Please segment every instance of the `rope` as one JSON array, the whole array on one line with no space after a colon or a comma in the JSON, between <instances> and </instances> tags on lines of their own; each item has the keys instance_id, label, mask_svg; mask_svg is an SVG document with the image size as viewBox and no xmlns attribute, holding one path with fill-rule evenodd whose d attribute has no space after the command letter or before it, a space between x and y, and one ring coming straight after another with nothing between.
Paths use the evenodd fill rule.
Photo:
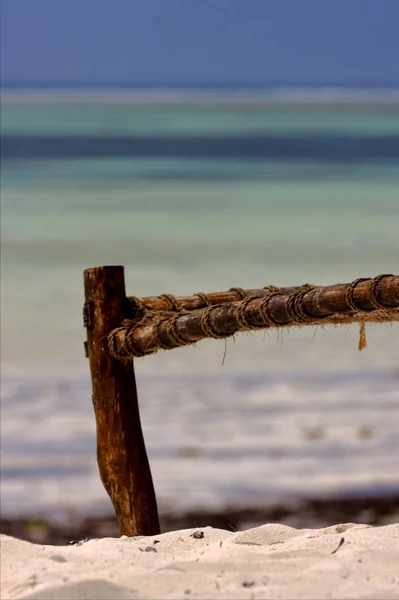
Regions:
<instances>
[{"instance_id":1,"label":"rope","mask_svg":"<svg viewBox=\"0 0 399 600\"><path fill-rule=\"evenodd\" d=\"M209 306L203 310L201 318L200 325L203 331L207 337L215 339L224 339L230 336L230 334L222 334L216 331L214 327L211 322L211 317L212 313L215 309L220 308L217 306Z\"/></svg>"},{"instance_id":2,"label":"rope","mask_svg":"<svg viewBox=\"0 0 399 600\"><path fill-rule=\"evenodd\" d=\"M140 357L144 356L148 353L145 351L141 351L134 342L134 335L137 325L134 321L128 328L127 332L123 346L123 351L128 354Z\"/></svg>"},{"instance_id":3,"label":"rope","mask_svg":"<svg viewBox=\"0 0 399 600\"><path fill-rule=\"evenodd\" d=\"M108 345L109 351L112 357L119 359L121 358L121 353L117 351L116 338L118 333L124 331L126 331L126 327L120 327L111 331L108 337Z\"/></svg>"},{"instance_id":4,"label":"rope","mask_svg":"<svg viewBox=\"0 0 399 600\"><path fill-rule=\"evenodd\" d=\"M134 342L134 333L138 323L133 320L123 320L123 326L111 331L108 337L108 345L111 356L117 359L128 359L132 357L143 357L148 353L141 350ZM125 332L122 347L118 352L117 348L117 334L123 331Z\"/></svg>"},{"instance_id":5,"label":"rope","mask_svg":"<svg viewBox=\"0 0 399 600\"><path fill-rule=\"evenodd\" d=\"M303 288L289 294L286 307L287 313L292 321L295 323L304 323L314 320L305 310L303 304L303 299L306 294L316 286L309 284L305 284Z\"/></svg>"},{"instance_id":6,"label":"rope","mask_svg":"<svg viewBox=\"0 0 399 600\"><path fill-rule=\"evenodd\" d=\"M386 308L386 304L385 306L378 297L378 288L379 284L383 279L389 277L394 276L390 274L383 274L378 276L373 279L370 285L369 294L369 299L372 306L376 309Z\"/></svg>"},{"instance_id":7,"label":"rope","mask_svg":"<svg viewBox=\"0 0 399 600\"><path fill-rule=\"evenodd\" d=\"M228 291L234 292L238 295L241 300L242 300L246 299L247 295L244 289L239 287L233 287Z\"/></svg>"},{"instance_id":8,"label":"rope","mask_svg":"<svg viewBox=\"0 0 399 600\"><path fill-rule=\"evenodd\" d=\"M128 314L127 316L136 322L141 321L144 317L148 311L148 309L145 304L141 299L136 296L127 297L127 301L129 305L130 310L128 310Z\"/></svg>"},{"instance_id":9,"label":"rope","mask_svg":"<svg viewBox=\"0 0 399 600\"><path fill-rule=\"evenodd\" d=\"M179 311L178 303L176 298L174 295L170 294L163 294L159 297L165 300L169 303L170 310L173 311Z\"/></svg>"},{"instance_id":10,"label":"rope","mask_svg":"<svg viewBox=\"0 0 399 600\"><path fill-rule=\"evenodd\" d=\"M345 300L349 308L355 312L357 312L361 310L356 304L354 298L354 293L356 288L358 284L364 281L370 281L370 278L358 278L346 286Z\"/></svg>"},{"instance_id":11,"label":"rope","mask_svg":"<svg viewBox=\"0 0 399 600\"><path fill-rule=\"evenodd\" d=\"M186 311L182 311L171 317L166 317L159 319L156 323L154 327L154 341L155 345L163 349L172 349L178 347L185 346L191 343L183 338L179 333L177 327L177 322L181 315L186 313ZM160 331L161 324L165 324L166 331L166 335L168 338L168 342L163 342L161 338Z\"/></svg>"},{"instance_id":12,"label":"rope","mask_svg":"<svg viewBox=\"0 0 399 600\"><path fill-rule=\"evenodd\" d=\"M364 281L370 281L368 300L374 309L378 310L387 308L380 300L378 297L378 287L382 279L393 276L389 274L382 274L372 279L370 278L359 278L347 285L345 297L347 304L354 312L360 312L361 310L356 304L354 297L355 290L358 284ZM360 351L367 347L366 331L364 319L360 321L359 342L358 347ZM367 311L363 310L363 314Z\"/></svg>"},{"instance_id":13,"label":"rope","mask_svg":"<svg viewBox=\"0 0 399 600\"><path fill-rule=\"evenodd\" d=\"M249 303L253 301L254 297L250 296L240 301L236 309L235 317L240 329L245 330L252 330L257 328L250 322L246 313L247 308Z\"/></svg>"},{"instance_id":14,"label":"rope","mask_svg":"<svg viewBox=\"0 0 399 600\"><path fill-rule=\"evenodd\" d=\"M366 331L365 322L363 321L360 323L359 338L358 348L360 352L361 351L365 348L367 347Z\"/></svg>"},{"instance_id":15,"label":"rope","mask_svg":"<svg viewBox=\"0 0 399 600\"><path fill-rule=\"evenodd\" d=\"M205 307L210 305L210 302L206 294L201 292L199 292L194 295L201 299L201 301L203 306Z\"/></svg>"},{"instance_id":16,"label":"rope","mask_svg":"<svg viewBox=\"0 0 399 600\"><path fill-rule=\"evenodd\" d=\"M127 298L127 299L134 309L144 309L146 308L144 303L139 297L135 296L131 296Z\"/></svg>"},{"instance_id":17,"label":"rope","mask_svg":"<svg viewBox=\"0 0 399 600\"><path fill-rule=\"evenodd\" d=\"M126 360L134 356L139 357L154 353L159 349L171 349L192 344L205 337L216 339L224 339L240 331L305 324L342 324L356 322L360 323L359 350L366 346L365 322L393 322L399 320L399 278L393 275L383 274L373 278L359 278L348 284L317 288L309 283L300 287L287 289L268 286L263 288L263 296L258 296L259 292L246 290L239 288L231 288L229 292L235 292L242 300L212 305L208 296L200 292L196 294L205 307L197 310L178 310L177 298L171 294L164 294L161 298L167 301L170 310L150 310L143 301L136 297L129 298L133 310L133 317L123 321L122 326L112 331L108 338L109 351L113 357ZM271 308L271 300L279 296L285 299L281 302L273 303L273 312ZM369 282L361 288L355 300L356 288L362 282ZM335 303L331 304L331 295L334 291L333 287L337 287ZM187 315L191 317L182 320L179 327L179 318ZM214 323L215 315L218 320L219 332ZM387 278L394 278L394 281L382 282ZM323 293L327 288L328 294ZM312 294L306 297L313 290Z\"/></svg>"},{"instance_id":18,"label":"rope","mask_svg":"<svg viewBox=\"0 0 399 600\"><path fill-rule=\"evenodd\" d=\"M285 295L277 288L274 290L272 290L265 295L260 303L259 310L263 319L265 322L267 327L281 326L281 323L276 320L271 313L269 307L270 300L274 297Z\"/></svg>"}]
</instances>

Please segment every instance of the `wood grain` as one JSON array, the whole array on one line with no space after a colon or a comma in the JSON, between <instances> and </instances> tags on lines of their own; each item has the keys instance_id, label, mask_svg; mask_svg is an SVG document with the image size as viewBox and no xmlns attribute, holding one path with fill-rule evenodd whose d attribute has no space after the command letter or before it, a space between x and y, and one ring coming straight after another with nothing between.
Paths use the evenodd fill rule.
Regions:
<instances>
[{"instance_id":1,"label":"wood grain","mask_svg":"<svg viewBox=\"0 0 399 600\"><path fill-rule=\"evenodd\" d=\"M117 361L109 355L107 339L111 330L120 325L126 308L124 270L122 266L90 268L84 272L84 284L86 305L87 346L91 375L93 396L92 396L97 428L97 457L101 478L114 506L121 535L133 536L142 535L154 535L160 532L156 499L142 431L140 419L133 361Z\"/></svg>"}]
</instances>

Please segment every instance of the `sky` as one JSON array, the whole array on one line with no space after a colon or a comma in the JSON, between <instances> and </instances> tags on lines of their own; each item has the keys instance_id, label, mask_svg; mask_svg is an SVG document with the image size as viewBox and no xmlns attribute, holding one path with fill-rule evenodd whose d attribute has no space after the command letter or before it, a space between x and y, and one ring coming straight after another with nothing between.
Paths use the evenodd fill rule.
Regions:
<instances>
[{"instance_id":1,"label":"sky","mask_svg":"<svg viewBox=\"0 0 399 600\"><path fill-rule=\"evenodd\" d=\"M276 83L316 84L399 84L399 0L1 0L1 76L3 84L99 84L166 85Z\"/></svg>"}]
</instances>

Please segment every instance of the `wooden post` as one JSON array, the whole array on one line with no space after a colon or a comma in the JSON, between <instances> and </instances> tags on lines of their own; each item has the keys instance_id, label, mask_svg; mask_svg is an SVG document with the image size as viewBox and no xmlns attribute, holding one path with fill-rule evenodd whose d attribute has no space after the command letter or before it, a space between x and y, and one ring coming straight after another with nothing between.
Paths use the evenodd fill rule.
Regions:
<instances>
[{"instance_id":1,"label":"wooden post","mask_svg":"<svg viewBox=\"0 0 399 600\"><path fill-rule=\"evenodd\" d=\"M108 352L108 335L111 330L119 326L125 317L124 311L126 302L124 271L123 266L108 266L88 269L84 271L84 285L85 293L84 320L87 331L87 343L86 348L90 364L94 407L97 430L97 457L101 479L113 503L121 535L133 536L142 535L157 535L160 531L155 493L141 426L133 362L132 360L123 362L113 359Z\"/></svg>"}]
</instances>

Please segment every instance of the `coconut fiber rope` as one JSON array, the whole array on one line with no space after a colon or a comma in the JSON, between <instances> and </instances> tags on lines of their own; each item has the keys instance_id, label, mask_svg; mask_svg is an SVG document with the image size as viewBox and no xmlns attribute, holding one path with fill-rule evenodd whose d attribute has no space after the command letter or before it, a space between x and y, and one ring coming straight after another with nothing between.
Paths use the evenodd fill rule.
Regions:
<instances>
[{"instance_id":1,"label":"coconut fiber rope","mask_svg":"<svg viewBox=\"0 0 399 600\"><path fill-rule=\"evenodd\" d=\"M375 309L379 309L388 308L381 301L378 297L379 293L378 292L378 287L381 281L386 278L394 276L391 274L382 274L372 279L370 284L369 293L369 300L372 305Z\"/></svg>"},{"instance_id":2,"label":"coconut fiber rope","mask_svg":"<svg viewBox=\"0 0 399 600\"><path fill-rule=\"evenodd\" d=\"M230 333L226 334L221 333L217 332L211 321L211 316L214 311L220 307L217 305L215 306L210 306L204 309L201 318L201 330L205 333L206 337L216 339L224 339L230 336Z\"/></svg>"},{"instance_id":3,"label":"coconut fiber rope","mask_svg":"<svg viewBox=\"0 0 399 600\"><path fill-rule=\"evenodd\" d=\"M291 321L294 323L304 323L314 320L305 310L303 300L304 296L311 290L316 287L310 284L305 284L302 288L295 291L290 294L288 298L287 303L286 309Z\"/></svg>"},{"instance_id":4,"label":"coconut fiber rope","mask_svg":"<svg viewBox=\"0 0 399 600\"><path fill-rule=\"evenodd\" d=\"M207 295L206 294L202 292L199 292L194 295L199 298L202 303L202 307L206 307L210 305L210 302Z\"/></svg>"},{"instance_id":5,"label":"coconut fiber rope","mask_svg":"<svg viewBox=\"0 0 399 600\"><path fill-rule=\"evenodd\" d=\"M112 331L109 336L109 350L113 357L123 360L137 356L144 356L160 349L169 349L192 344L203 338L223 339L231 336L240 331L244 331L304 324L341 324L359 322L361 327L359 348L365 347L365 322L386 322L399 320L399 277L386 274L372 278L359 278L348 284L337 284L337 286L319 287L307 284L298 288L292 288L290 292L271 286L265 287L266 295L260 296L256 294L251 295L241 288L230 288L242 299L233 303L210 305L207 294L197 293L202 303L208 302L208 306L193 311L187 310L179 310L176 297L168 293L161 297L168 302L170 310L150 310L140 299L132 298L135 308L134 318L123 321L122 326ZM341 308L336 312L323 313L321 302L323 291L327 290L330 298L336 287L347 308ZM278 296L284 296L284 303L271 303L272 299ZM357 286L363 283L361 291L355 296ZM138 320L140 311L144 311L142 319ZM388 278L394 278L394 281L384 282ZM310 291L312 297L305 298Z\"/></svg>"},{"instance_id":6,"label":"coconut fiber rope","mask_svg":"<svg viewBox=\"0 0 399 600\"><path fill-rule=\"evenodd\" d=\"M171 349L190 344L190 342L184 339L179 333L177 326L177 322L180 317L188 311L181 311L170 317L165 317L157 320L154 326L154 336L153 340L155 345L163 349ZM160 329L163 324L165 328L165 334L163 337L168 340L163 342Z\"/></svg>"}]
</instances>

